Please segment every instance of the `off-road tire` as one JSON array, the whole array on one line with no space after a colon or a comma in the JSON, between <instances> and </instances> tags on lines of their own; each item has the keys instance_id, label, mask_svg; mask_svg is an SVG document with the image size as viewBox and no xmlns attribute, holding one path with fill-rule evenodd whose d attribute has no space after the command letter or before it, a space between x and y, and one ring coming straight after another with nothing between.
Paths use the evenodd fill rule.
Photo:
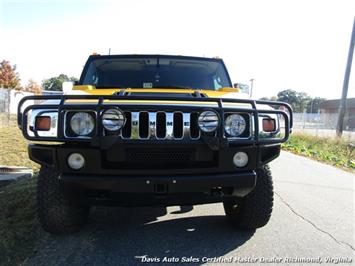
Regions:
<instances>
[{"instance_id":1,"label":"off-road tire","mask_svg":"<svg viewBox=\"0 0 355 266\"><path fill-rule=\"evenodd\" d=\"M273 205L273 185L271 172L269 167L270 166L266 165L261 168L257 170L257 180L256 185L253 191L245 197L233 202L224 202L224 209L227 217L229 221L239 229L254 229L259 228L267 224L271 216Z\"/></svg>"},{"instance_id":2,"label":"off-road tire","mask_svg":"<svg viewBox=\"0 0 355 266\"><path fill-rule=\"evenodd\" d=\"M89 213L89 207L76 203L70 199L67 193L63 189L59 181L59 173L53 168L42 166L38 176L37 187L37 197L38 215L40 223L45 231L54 234L60 235L69 234L78 231L86 221Z\"/></svg>"}]
</instances>

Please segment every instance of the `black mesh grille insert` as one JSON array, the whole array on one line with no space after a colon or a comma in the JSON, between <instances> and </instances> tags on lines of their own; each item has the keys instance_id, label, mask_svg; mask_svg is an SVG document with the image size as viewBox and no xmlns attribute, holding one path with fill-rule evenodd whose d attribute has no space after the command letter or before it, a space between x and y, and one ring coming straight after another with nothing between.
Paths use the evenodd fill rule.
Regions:
<instances>
[{"instance_id":1,"label":"black mesh grille insert","mask_svg":"<svg viewBox=\"0 0 355 266\"><path fill-rule=\"evenodd\" d=\"M218 163L218 153L209 150L202 152L192 148L179 148L175 147L173 148L169 147L161 148L149 148L133 147L127 148L118 152L115 152L116 148L114 147L111 153L103 153L103 164L105 168L124 169L164 169L207 168L216 166Z\"/></svg>"},{"instance_id":2,"label":"black mesh grille insert","mask_svg":"<svg viewBox=\"0 0 355 266\"><path fill-rule=\"evenodd\" d=\"M166 163L172 162L176 163L177 162L187 162L191 160L192 159L193 151L191 150L177 150L179 151L173 150L157 150L153 151L149 150L144 150L128 149L127 152L127 160L128 162L151 163L163 163L168 162Z\"/></svg>"}]
</instances>

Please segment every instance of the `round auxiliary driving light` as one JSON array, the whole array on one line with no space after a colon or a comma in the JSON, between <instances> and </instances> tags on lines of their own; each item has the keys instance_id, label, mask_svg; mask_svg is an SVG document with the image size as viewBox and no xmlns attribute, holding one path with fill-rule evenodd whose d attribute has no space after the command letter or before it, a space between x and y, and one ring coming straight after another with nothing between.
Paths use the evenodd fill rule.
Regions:
<instances>
[{"instance_id":1,"label":"round auxiliary driving light","mask_svg":"<svg viewBox=\"0 0 355 266\"><path fill-rule=\"evenodd\" d=\"M75 170L79 170L80 169L84 166L85 162L85 160L83 156L79 153L72 153L68 158L67 160L69 167Z\"/></svg>"},{"instance_id":2,"label":"round auxiliary driving light","mask_svg":"<svg viewBox=\"0 0 355 266\"><path fill-rule=\"evenodd\" d=\"M201 113L198 118L198 125L200 129L204 132L211 132L215 131L218 127L219 123L219 118L217 114L215 112L211 111L205 111Z\"/></svg>"},{"instance_id":3,"label":"round auxiliary driving light","mask_svg":"<svg viewBox=\"0 0 355 266\"><path fill-rule=\"evenodd\" d=\"M121 129L124 125L126 120L124 115L123 112L117 109L107 109L102 115L102 122L103 126L106 130L113 131L117 131Z\"/></svg>"},{"instance_id":4,"label":"round auxiliary driving light","mask_svg":"<svg viewBox=\"0 0 355 266\"><path fill-rule=\"evenodd\" d=\"M242 116L238 114L232 114L227 117L225 121L225 131L229 136L234 137L240 136L245 130L246 128L246 122L243 116Z\"/></svg>"},{"instance_id":5,"label":"round auxiliary driving light","mask_svg":"<svg viewBox=\"0 0 355 266\"><path fill-rule=\"evenodd\" d=\"M237 152L233 157L233 161L234 165L241 168L242 167L246 166L248 163L248 155L244 152Z\"/></svg>"},{"instance_id":6,"label":"round auxiliary driving light","mask_svg":"<svg viewBox=\"0 0 355 266\"><path fill-rule=\"evenodd\" d=\"M73 132L78 135L80 136L84 136L88 135L94 130L95 124L93 116L86 112L78 112L73 115L70 121L70 126Z\"/></svg>"}]
</instances>

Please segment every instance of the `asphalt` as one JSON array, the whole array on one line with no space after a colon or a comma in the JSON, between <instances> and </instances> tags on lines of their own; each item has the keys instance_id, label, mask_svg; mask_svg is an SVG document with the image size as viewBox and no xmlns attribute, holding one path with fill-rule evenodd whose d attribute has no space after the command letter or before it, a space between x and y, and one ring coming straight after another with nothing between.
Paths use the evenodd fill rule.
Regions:
<instances>
[{"instance_id":1,"label":"asphalt","mask_svg":"<svg viewBox=\"0 0 355 266\"><path fill-rule=\"evenodd\" d=\"M255 231L239 231L227 224L221 203L190 207L146 208L94 208L91 214L89 223L82 231L72 236L60 237L46 235L32 256L26 260L25 265L137 265L143 262L156 264L155 260L165 264L175 264L193 261L197 264L229 265L242 263L249 264L262 264L303 265L311 262L315 264L331 262L343 265L354 260L355 249L354 224L354 174L305 158L282 151L281 157L271 163L274 180L275 196L274 208L271 220L266 226Z\"/></svg>"}]
</instances>

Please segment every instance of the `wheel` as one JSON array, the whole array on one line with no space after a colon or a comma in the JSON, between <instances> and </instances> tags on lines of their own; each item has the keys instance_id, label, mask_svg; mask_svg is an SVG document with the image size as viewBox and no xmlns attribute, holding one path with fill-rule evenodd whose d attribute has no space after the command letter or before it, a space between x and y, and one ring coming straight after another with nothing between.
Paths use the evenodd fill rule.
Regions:
<instances>
[{"instance_id":1,"label":"wheel","mask_svg":"<svg viewBox=\"0 0 355 266\"><path fill-rule=\"evenodd\" d=\"M42 166L38 175L37 188L37 195L38 217L43 229L50 233L59 235L68 234L78 231L86 221L89 213L89 206L83 206L70 199L68 194L65 193L59 181L59 173L53 168Z\"/></svg>"},{"instance_id":2,"label":"wheel","mask_svg":"<svg viewBox=\"0 0 355 266\"><path fill-rule=\"evenodd\" d=\"M256 186L252 192L245 197L237 200L233 202L224 202L224 209L227 217L229 221L239 229L254 229L259 228L267 224L271 216L273 205L273 187L272 178L269 166L266 165L261 168L257 170L257 179Z\"/></svg>"}]
</instances>

